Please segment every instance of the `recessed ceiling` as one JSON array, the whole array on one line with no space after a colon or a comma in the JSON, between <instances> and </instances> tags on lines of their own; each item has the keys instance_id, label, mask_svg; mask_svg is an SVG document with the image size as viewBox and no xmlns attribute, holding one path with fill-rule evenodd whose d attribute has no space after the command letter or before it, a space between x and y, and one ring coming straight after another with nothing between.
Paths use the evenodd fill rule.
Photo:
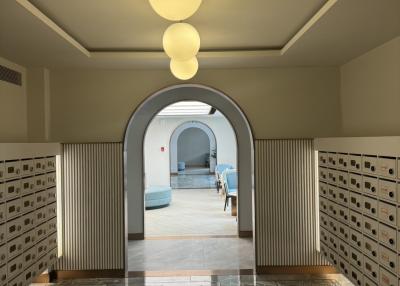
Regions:
<instances>
[{"instance_id":1,"label":"recessed ceiling","mask_svg":"<svg viewBox=\"0 0 400 286\"><path fill-rule=\"evenodd\" d=\"M400 35L400 0L394 0L213 0L204 0L198 12L186 21L196 26L202 38L202 49L198 56L201 69L210 68L279 67L292 66L338 66ZM25 66L42 66L50 68L60 68L167 69L169 61L162 51L161 37L169 22L163 19L153 12L147 0L30 0L0 0L0 56ZM32 5L37 11L33 12L22 3Z\"/></svg>"},{"instance_id":2,"label":"recessed ceiling","mask_svg":"<svg viewBox=\"0 0 400 286\"><path fill-rule=\"evenodd\" d=\"M204 115L209 115L211 111L212 107L208 104L196 101L181 101L176 103L175 103L168 106L161 110L157 115L158 116L183 116Z\"/></svg>"},{"instance_id":3,"label":"recessed ceiling","mask_svg":"<svg viewBox=\"0 0 400 286\"><path fill-rule=\"evenodd\" d=\"M272 48L282 48L310 18L325 4L328 0L294 0L289 0L204 0L198 11L192 17L185 21L195 26L201 36L201 46L203 50L226 50ZM81 43L90 50L162 50L162 34L171 22L164 20L153 11L148 0L31 0L30 2Z\"/></svg>"}]
</instances>

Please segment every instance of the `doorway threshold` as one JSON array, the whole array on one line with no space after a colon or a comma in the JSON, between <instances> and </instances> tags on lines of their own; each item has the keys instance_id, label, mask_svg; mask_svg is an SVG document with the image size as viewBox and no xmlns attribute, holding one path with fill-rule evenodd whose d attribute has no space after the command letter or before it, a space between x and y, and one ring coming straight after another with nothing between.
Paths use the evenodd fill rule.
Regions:
<instances>
[{"instance_id":1,"label":"doorway threshold","mask_svg":"<svg viewBox=\"0 0 400 286\"><path fill-rule=\"evenodd\" d=\"M128 277L167 277L188 276L214 276L219 275L217 276L226 275L251 275L255 274L255 269L222 269L218 270L179 270L157 271L128 271Z\"/></svg>"},{"instance_id":2,"label":"doorway threshold","mask_svg":"<svg viewBox=\"0 0 400 286\"><path fill-rule=\"evenodd\" d=\"M237 238L240 236L236 235L180 235L178 236L147 236L143 239L148 240L183 240L187 239L188 240L197 239L201 239L220 238Z\"/></svg>"}]
</instances>

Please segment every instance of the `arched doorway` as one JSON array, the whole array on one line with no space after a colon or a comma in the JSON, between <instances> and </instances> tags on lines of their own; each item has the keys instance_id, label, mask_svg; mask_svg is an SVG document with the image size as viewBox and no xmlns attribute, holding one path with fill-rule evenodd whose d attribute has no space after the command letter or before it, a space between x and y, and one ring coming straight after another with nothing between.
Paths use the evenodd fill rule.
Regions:
<instances>
[{"instance_id":1,"label":"arched doorway","mask_svg":"<svg viewBox=\"0 0 400 286\"><path fill-rule=\"evenodd\" d=\"M217 155L217 143L215 135L210 127L203 123L198 121L190 121L182 124L176 128L171 136L170 145L170 173L178 173L178 140L181 134L186 130L193 128L197 128L201 130L208 136L209 142L209 154L212 154L214 151ZM217 162L217 158L210 156L209 161L209 167L210 173L215 172L215 166Z\"/></svg>"},{"instance_id":2,"label":"arched doorway","mask_svg":"<svg viewBox=\"0 0 400 286\"><path fill-rule=\"evenodd\" d=\"M254 216L253 203L254 155L253 142L253 138L250 126L244 114L234 101L220 91L206 86L193 84L185 84L168 87L155 93L148 98L136 109L129 122L126 130L124 144L124 166L125 216L126 240L129 236L136 237L144 234L144 166L143 161L144 157L143 150L144 139L148 125L156 114L165 107L176 102L185 100L200 101L209 104L222 112L231 124L235 132L237 138L238 178L238 222L239 234L251 232L254 228L253 221ZM125 255L126 266L128 264L127 255ZM127 254L127 248L124 253Z\"/></svg>"}]
</instances>

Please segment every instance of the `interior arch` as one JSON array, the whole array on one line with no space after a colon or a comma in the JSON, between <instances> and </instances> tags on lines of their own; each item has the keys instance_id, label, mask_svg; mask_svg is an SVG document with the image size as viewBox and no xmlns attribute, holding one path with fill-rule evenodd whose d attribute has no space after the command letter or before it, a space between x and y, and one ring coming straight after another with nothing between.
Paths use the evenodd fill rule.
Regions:
<instances>
[{"instance_id":1,"label":"interior arch","mask_svg":"<svg viewBox=\"0 0 400 286\"><path fill-rule=\"evenodd\" d=\"M178 171L177 164L178 166L178 140L180 135L186 130L190 128L196 128L200 129L206 133L209 139L210 145L210 154L215 150L217 150L217 143L215 135L211 128L207 124L197 121L189 121L182 124L175 129L171 136L169 150L170 148L170 173L177 173ZM215 171L216 160L210 160L210 165L209 167L211 173Z\"/></svg>"},{"instance_id":2,"label":"interior arch","mask_svg":"<svg viewBox=\"0 0 400 286\"><path fill-rule=\"evenodd\" d=\"M130 119L125 133L124 146L124 183L125 205L125 219L126 239L128 239L129 235L136 236L144 234L144 178L144 139L148 125L156 114L165 107L176 102L185 100L200 101L208 104L214 107L224 114L230 123L236 135L238 148L237 148L238 188L238 225L239 233L253 231L253 220L254 216L253 201L254 157L253 138L250 126L244 114L234 101L223 93L217 90L206 86L194 84L183 84L169 87L161 90L148 97L136 110ZM125 250L125 261L127 266L127 247Z\"/></svg>"}]
</instances>

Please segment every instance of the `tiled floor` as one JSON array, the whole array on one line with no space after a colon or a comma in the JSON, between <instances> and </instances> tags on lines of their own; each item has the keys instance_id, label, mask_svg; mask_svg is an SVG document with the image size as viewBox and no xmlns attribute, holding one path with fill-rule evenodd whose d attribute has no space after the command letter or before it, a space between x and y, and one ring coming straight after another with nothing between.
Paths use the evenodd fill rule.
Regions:
<instances>
[{"instance_id":1,"label":"tiled floor","mask_svg":"<svg viewBox=\"0 0 400 286\"><path fill-rule=\"evenodd\" d=\"M189 167L182 171L177 172L180 174L189 175L203 175L210 174L210 168L200 167Z\"/></svg>"},{"instance_id":2,"label":"tiled floor","mask_svg":"<svg viewBox=\"0 0 400 286\"><path fill-rule=\"evenodd\" d=\"M145 215L145 237L159 236L206 235L237 235L237 225L236 218L230 215L230 210L224 212L223 208L224 204L224 198L217 193L215 189L181 189L172 191L172 200L169 206L162 208L146 210Z\"/></svg>"},{"instance_id":3,"label":"tiled floor","mask_svg":"<svg viewBox=\"0 0 400 286\"><path fill-rule=\"evenodd\" d=\"M174 189L200 189L204 188L206 189L215 188L215 174L209 174L209 168L189 168L183 171L182 171L177 175L171 175L171 187Z\"/></svg>"},{"instance_id":4,"label":"tiled floor","mask_svg":"<svg viewBox=\"0 0 400 286\"><path fill-rule=\"evenodd\" d=\"M165 240L153 240L129 241L128 246L128 263L129 271L164 271L187 270L211 270L254 269L254 253L252 239L244 238L222 238L175 239Z\"/></svg>"},{"instance_id":5,"label":"tiled floor","mask_svg":"<svg viewBox=\"0 0 400 286\"><path fill-rule=\"evenodd\" d=\"M232 286L277 286L282 285L289 286L349 286L353 285L340 275L328 275L316 277L310 276L288 275L266 275L262 276L246 275L230 275L228 276L188 276L166 277L151 277L139 278L117 279L84 279L63 281L53 284L47 284L48 285L107 285L120 286L124 285L147 286ZM33 284L33 285L42 286L46 284Z\"/></svg>"}]
</instances>

